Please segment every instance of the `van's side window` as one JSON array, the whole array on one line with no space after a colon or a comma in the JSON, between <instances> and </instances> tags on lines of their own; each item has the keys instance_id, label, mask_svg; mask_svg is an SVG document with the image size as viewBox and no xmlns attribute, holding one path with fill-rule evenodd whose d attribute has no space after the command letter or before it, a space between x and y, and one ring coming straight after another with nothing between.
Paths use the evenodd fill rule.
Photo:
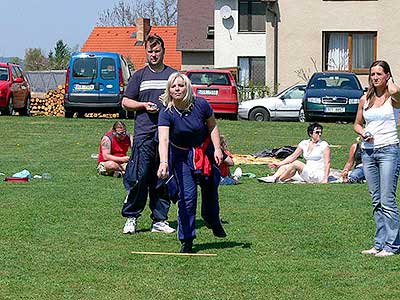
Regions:
<instances>
[{"instance_id":1,"label":"van's side window","mask_svg":"<svg viewBox=\"0 0 400 300\"><path fill-rule=\"evenodd\" d=\"M101 77L104 79L115 79L116 77L116 69L115 60L112 58L102 58L101 63Z\"/></svg>"},{"instance_id":2,"label":"van's side window","mask_svg":"<svg viewBox=\"0 0 400 300\"><path fill-rule=\"evenodd\" d=\"M96 78L97 76L97 62L96 58L91 58L87 57L89 58L78 58L74 61L73 66L73 71L72 73L74 78Z\"/></svg>"}]
</instances>

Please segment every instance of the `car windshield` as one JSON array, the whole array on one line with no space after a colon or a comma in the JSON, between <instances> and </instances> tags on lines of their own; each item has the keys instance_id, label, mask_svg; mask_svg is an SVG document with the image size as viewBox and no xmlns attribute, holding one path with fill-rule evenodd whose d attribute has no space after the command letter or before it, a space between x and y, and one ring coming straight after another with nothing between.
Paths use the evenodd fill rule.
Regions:
<instances>
[{"instance_id":1,"label":"car windshield","mask_svg":"<svg viewBox=\"0 0 400 300\"><path fill-rule=\"evenodd\" d=\"M96 58L92 58L86 57L88 58L77 58L74 62L73 67L73 71L72 73L74 78L96 78L97 76L97 60Z\"/></svg>"},{"instance_id":2,"label":"car windshield","mask_svg":"<svg viewBox=\"0 0 400 300\"><path fill-rule=\"evenodd\" d=\"M228 86L230 85L230 81L228 76L226 73L208 72L195 72L193 73L189 73L188 77L192 82L192 84L197 85L223 85Z\"/></svg>"},{"instance_id":3,"label":"car windshield","mask_svg":"<svg viewBox=\"0 0 400 300\"><path fill-rule=\"evenodd\" d=\"M312 80L309 84L309 88L312 89L361 89L361 88L358 82L355 77L347 75L338 75L323 74L315 76L314 76Z\"/></svg>"},{"instance_id":4,"label":"car windshield","mask_svg":"<svg viewBox=\"0 0 400 300\"><path fill-rule=\"evenodd\" d=\"M9 73L8 68L4 67L0 67L0 81L8 81L9 79Z\"/></svg>"}]
</instances>

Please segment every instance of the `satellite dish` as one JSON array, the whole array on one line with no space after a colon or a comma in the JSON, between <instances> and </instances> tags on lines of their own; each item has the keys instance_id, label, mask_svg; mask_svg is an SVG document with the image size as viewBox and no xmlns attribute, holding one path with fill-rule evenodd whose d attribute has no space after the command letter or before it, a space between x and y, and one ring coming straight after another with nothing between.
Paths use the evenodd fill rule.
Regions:
<instances>
[{"instance_id":1,"label":"satellite dish","mask_svg":"<svg viewBox=\"0 0 400 300\"><path fill-rule=\"evenodd\" d=\"M232 11L231 7L227 5L225 5L220 8L220 14L223 19L227 19L231 17Z\"/></svg>"}]
</instances>

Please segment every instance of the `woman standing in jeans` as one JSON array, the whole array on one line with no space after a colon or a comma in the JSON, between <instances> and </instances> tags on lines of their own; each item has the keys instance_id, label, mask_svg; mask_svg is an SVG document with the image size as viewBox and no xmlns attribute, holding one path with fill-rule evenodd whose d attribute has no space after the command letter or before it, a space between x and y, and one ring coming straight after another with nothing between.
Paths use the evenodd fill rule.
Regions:
<instances>
[{"instance_id":1,"label":"woman standing in jeans","mask_svg":"<svg viewBox=\"0 0 400 300\"><path fill-rule=\"evenodd\" d=\"M382 60L373 62L369 70L369 88L366 94L360 99L354 129L362 138L362 159L365 175L372 198L373 213L376 224L375 242L373 248L362 251L362 253L382 257L390 256L400 252L399 226L400 226L398 207L396 201L396 194L398 174L397 170L399 153L399 140L397 130L397 123L400 105L400 87L394 83L388 63ZM365 128L363 125L365 120Z\"/></svg>"}]
</instances>

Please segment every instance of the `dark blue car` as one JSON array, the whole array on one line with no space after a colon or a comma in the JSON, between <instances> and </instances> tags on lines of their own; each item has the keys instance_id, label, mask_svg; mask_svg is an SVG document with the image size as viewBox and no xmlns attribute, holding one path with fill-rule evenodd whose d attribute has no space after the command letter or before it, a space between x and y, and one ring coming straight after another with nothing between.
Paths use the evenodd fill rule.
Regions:
<instances>
[{"instance_id":1,"label":"dark blue car","mask_svg":"<svg viewBox=\"0 0 400 300\"><path fill-rule=\"evenodd\" d=\"M306 87L303 99L303 109L306 121L310 121L320 119L354 121L357 111L359 101L363 93L363 89L358 79L354 73L342 72L319 72L313 74Z\"/></svg>"}]
</instances>

